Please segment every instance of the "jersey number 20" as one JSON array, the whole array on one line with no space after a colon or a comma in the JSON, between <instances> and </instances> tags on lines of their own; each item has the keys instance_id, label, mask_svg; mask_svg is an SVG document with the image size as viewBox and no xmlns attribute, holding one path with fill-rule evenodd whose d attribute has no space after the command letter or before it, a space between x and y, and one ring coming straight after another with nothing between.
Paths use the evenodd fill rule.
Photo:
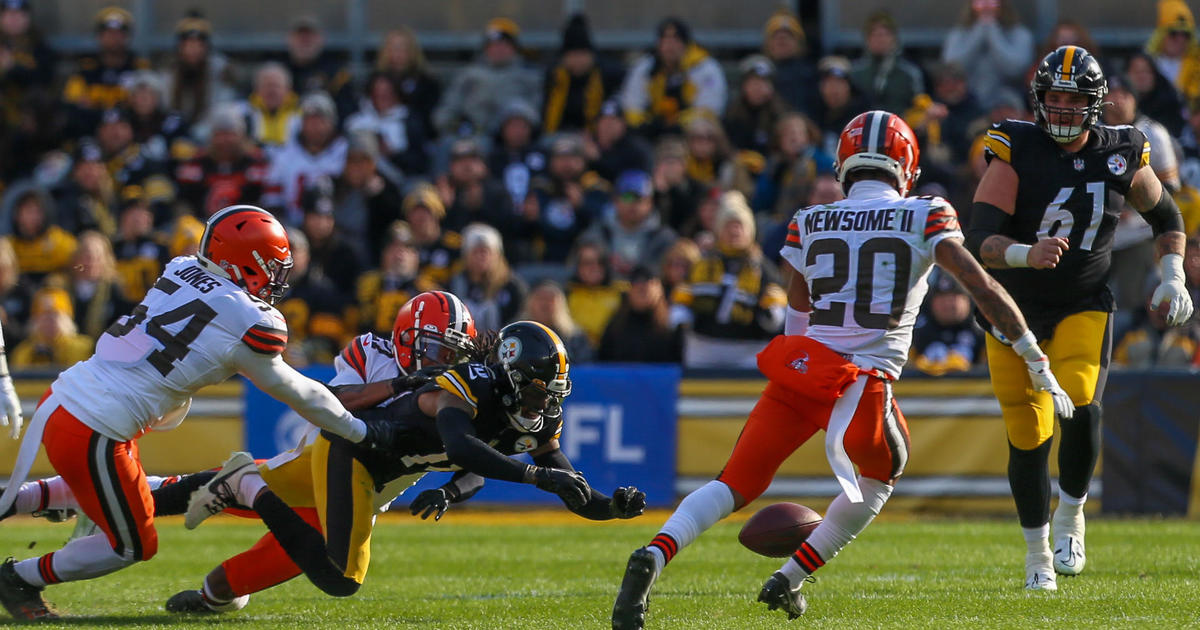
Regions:
<instances>
[{"instance_id":1,"label":"jersey number 20","mask_svg":"<svg viewBox=\"0 0 1200 630\"><path fill-rule=\"evenodd\" d=\"M853 315L855 323L865 329L888 330L897 327L907 302L912 252L907 242L893 237L877 237L867 240L858 248ZM849 266L851 255L850 246L841 239L827 238L813 241L807 250L806 267L813 268L819 256L832 256L833 275L810 279L813 305L812 324L818 325L841 326L845 324L846 302L830 301L824 309L816 306L820 296L842 292L850 278ZM875 267L881 254L890 256L894 262L889 313L878 313L870 311L876 284ZM885 258L882 264L889 264Z\"/></svg>"}]
</instances>

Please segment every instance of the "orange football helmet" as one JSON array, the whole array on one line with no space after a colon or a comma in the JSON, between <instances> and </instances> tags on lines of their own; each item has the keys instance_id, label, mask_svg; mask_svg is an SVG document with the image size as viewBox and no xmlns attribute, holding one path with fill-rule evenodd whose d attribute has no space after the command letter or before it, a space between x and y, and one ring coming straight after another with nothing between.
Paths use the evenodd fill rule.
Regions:
<instances>
[{"instance_id":1,"label":"orange football helmet","mask_svg":"<svg viewBox=\"0 0 1200 630\"><path fill-rule=\"evenodd\" d=\"M920 175L919 163L919 147L914 132L900 116L881 110L873 110L858 115L846 125L839 137L835 170L846 193L846 176L855 169L870 168L882 170L894 176L901 196L906 195Z\"/></svg>"},{"instance_id":2,"label":"orange football helmet","mask_svg":"<svg viewBox=\"0 0 1200 630\"><path fill-rule=\"evenodd\" d=\"M452 365L458 363L469 350L476 333L473 317L464 303L452 293L443 291L427 291L417 295L402 306L396 316L392 337L396 361L402 373L418 370L428 365Z\"/></svg>"},{"instance_id":3,"label":"orange football helmet","mask_svg":"<svg viewBox=\"0 0 1200 630\"><path fill-rule=\"evenodd\" d=\"M206 269L233 281L252 295L274 305L288 290L287 279L293 264L288 238L283 227L275 217L265 210L252 205L234 205L220 210L209 219L202 235L197 258Z\"/></svg>"}]
</instances>

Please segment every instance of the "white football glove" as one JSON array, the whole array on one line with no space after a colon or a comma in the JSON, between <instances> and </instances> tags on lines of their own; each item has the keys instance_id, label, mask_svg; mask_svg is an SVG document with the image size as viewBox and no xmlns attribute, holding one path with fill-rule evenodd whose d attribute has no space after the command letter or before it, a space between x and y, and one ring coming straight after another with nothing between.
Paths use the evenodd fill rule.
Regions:
<instances>
[{"instance_id":1,"label":"white football glove","mask_svg":"<svg viewBox=\"0 0 1200 630\"><path fill-rule=\"evenodd\" d=\"M1168 325L1179 326L1190 320L1193 312L1193 306L1191 298L1186 286L1182 264L1183 257L1178 254L1166 254L1160 258L1160 264L1162 275L1162 281L1155 290L1151 299L1151 307L1157 309L1164 301L1169 303L1168 312L1166 318Z\"/></svg>"},{"instance_id":2,"label":"white football glove","mask_svg":"<svg viewBox=\"0 0 1200 630\"><path fill-rule=\"evenodd\" d=\"M19 439L23 423L21 404L10 375L7 370L7 363L4 355L0 354L0 377L0 401L3 405L3 412L0 416L0 425L9 427L9 431L11 439Z\"/></svg>"},{"instance_id":3,"label":"white football glove","mask_svg":"<svg viewBox=\"0 0 1200 630\"><path fill-rule=\"evenodd\" d=\"M1034 390L1049 392L1051 396L1055 413L1060 420L1068 420L1073 416L1075 408L1070 397L1059 384L1050 369L1048 357L1043 356L1039 359L1034 361L1027 361L1027 368Z\"/></svg>"}]
</instances>

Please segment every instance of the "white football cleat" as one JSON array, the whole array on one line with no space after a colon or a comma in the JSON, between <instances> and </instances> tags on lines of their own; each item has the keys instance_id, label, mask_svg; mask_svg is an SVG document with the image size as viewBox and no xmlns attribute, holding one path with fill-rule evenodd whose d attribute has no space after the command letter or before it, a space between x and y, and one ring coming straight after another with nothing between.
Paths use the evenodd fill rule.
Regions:
<instances>
[{"instance_id":1,"label":"white football cleat","mask_svg":"<svg viewBox=\"0 0 1200 630\"><path fill-rule=\"evenodd\" d=\"M1054 553L1053 561L1055 570L1060 574L1070 576L1079 575L1084 569L1086 562L1086 557L1084 541L1085 525L1085 519L1082 510L1078 509L1068 513L1060 502L1053 521L1054 543L1053 547Z\"/></svg>"},{"instance_id":2,"label":"white football cleat","mask_svg":"<svg viewBox=\"0 0 1200 630\"><path fill-rule=\"evenodd\" d=\"M1027 553L1026 560L1026 575L1025 586L1026 590L1045 591L1057 591L1056 576L1049 552L1039 552L1037 553Z\"/></svg>"},{"instance_id":3,"label":"white football cleat","mask_svg":"<svg viewBox=\"0 0 1200 630\"><path fill-rule=\"evenodd\" d=\"M189 500L185 518L185 527L192 530L209 517L218 513L231 506L239 505L239 486L242 479L246 474L258 471L252 456L245 452L235 452L222 466L217 475L205 485L194 491Z\"/></svg>"}]
</instances>

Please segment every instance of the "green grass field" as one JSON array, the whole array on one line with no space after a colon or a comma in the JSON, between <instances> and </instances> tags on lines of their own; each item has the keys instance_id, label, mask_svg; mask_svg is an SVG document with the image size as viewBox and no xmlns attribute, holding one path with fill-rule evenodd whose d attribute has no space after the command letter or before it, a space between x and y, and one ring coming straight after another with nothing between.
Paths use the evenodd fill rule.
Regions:
<instances>
[{"instance_id":1,"label":"green grass field","mask_svg":"<svg viewBox=\"0 0 1200 630\"><path fill-rule=\"evenodd\" d=\"M1200 628L1200 525L1180 520L1091 520L1088 533L1089 565L1085 576L1061 580L1058 594L1029 594L1022 589L1023 545L1014 521L899 517L882 519L818 574L819 582L806 586L810 607L807 616L789 624L785 615L754 602L761 583L781 562L753 555L735 542L739 522L724 522L678 556L657 583L647 625L649 629L856 628ZM370 576L356 597L339 600L324 596L303 578L254 596L245 610L219 617L180 617L164 613L163 601L178 590L197 587L202 576L220 560L249 546L264 530L260 523L220 517L189 533L178 518L160 522L160 553L150 562L96 580L50 587L46 595L68 618L59 626L131 628L274 628L567 629L608 628L611 606L629 551L650 539L666 515L660 512L623 524L591 523L529 513L492 522L481 512L449 512L440 524L393 516L382 519L376 530ZM23 559L55 548L70 534L70 526L16 518L0 526L4 552Z\"/></svg>"}]
</instances>

